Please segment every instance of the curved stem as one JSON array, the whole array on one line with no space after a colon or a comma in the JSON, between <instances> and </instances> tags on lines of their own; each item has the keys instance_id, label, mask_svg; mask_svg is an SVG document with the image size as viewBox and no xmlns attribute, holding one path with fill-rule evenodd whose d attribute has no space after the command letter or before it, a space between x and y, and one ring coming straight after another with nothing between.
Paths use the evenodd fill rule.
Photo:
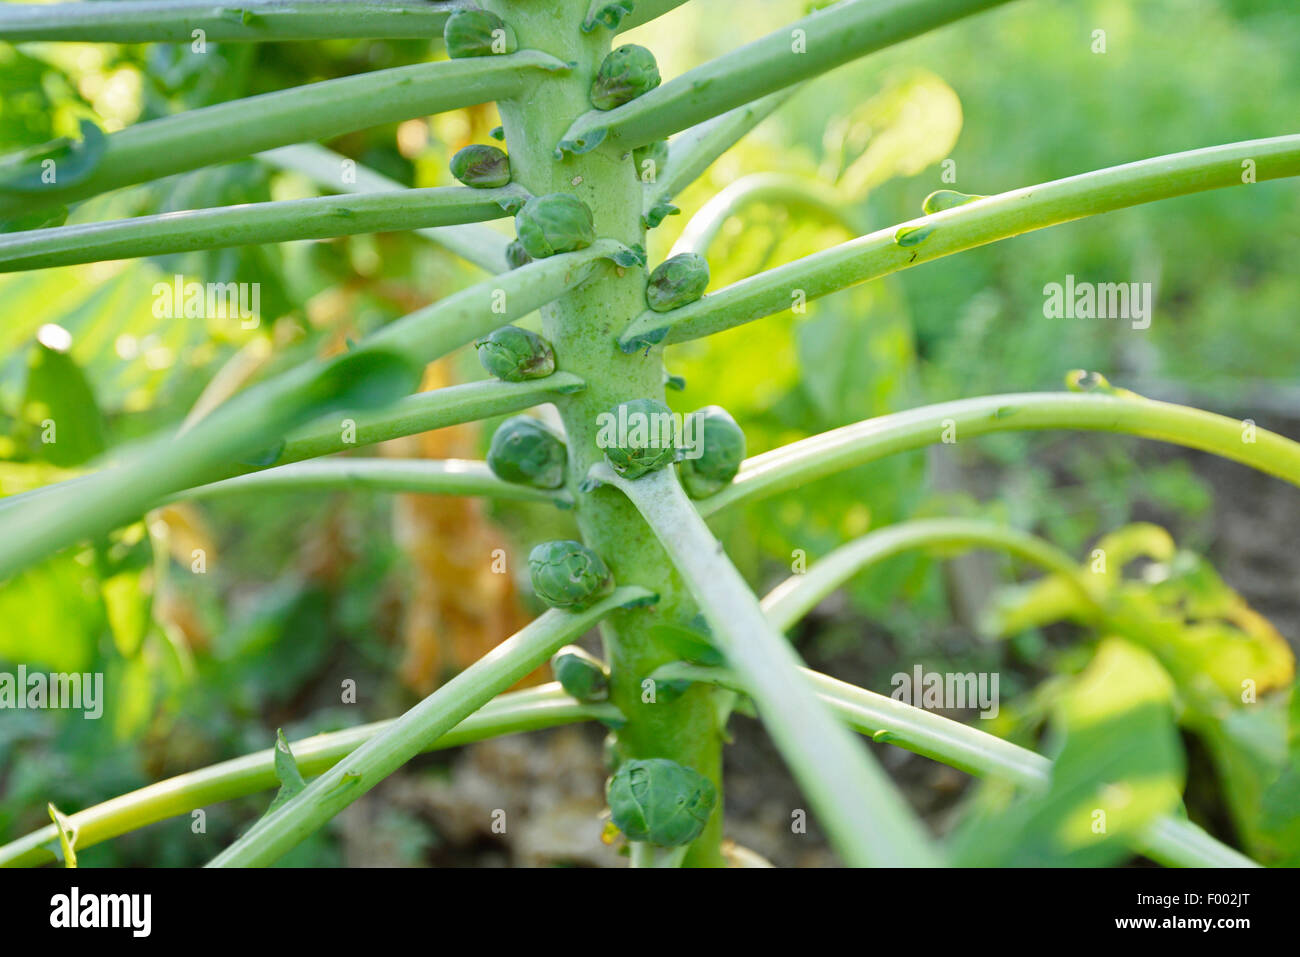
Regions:
<instances>
[{"instance_id":1,"label":"curved stem","mask_svg":"<svg viewBox=\"0 0 1300 957\"><path fill-rule=\"evenodd\" d=\"M460 187L410 189L346 197L322 197L173 212L116 220L25 231L0 235L0 273L243 245L273 243L481 222L506 217L502 202L527 197L519 187L509 186L499 189L475 189Z\"/></svg>"},{"instance_id":2,"label":"curved stem","mask_svg":"<svg viewBox=\"0 0 1300 957\"><path fill-rule=\"evenodd\" d=\"M851 203L838 195L835 190L815 180L786 174L760 173L746 176L730 184L710 199L690 220L670 251L670 256L688 252L705 255L725 223L750 205L766 203L809 210L841 226L850 233L857 233L860 227L849 211Z\"/></svg>"},{"instance_id":3,"label":"curved stem","mask_svg":"<svg viewBox=\"0 0 1300 957\"><path fill-rule=\"evenodd\" d=\"M619 487L638 509L680 571L710 625L713 640L750 691L766 727L842 858L851 866L925 866L939 863L923 828L874 759L856 744L804 687L792 678L801 664L787 641L765 618L754 595L686 497L672 468L664 468L633 481L623 480L604 464L592 468L591 478Z\"/></svg>"},{"instance_id":4,"label":"curved stem","mask_svg":"<svg viewBox=\"0 0 1300 957\"><path fill-rule=\"evenodd\" d=\"M109 135L97 164L87 177L69 184L52 183L24 193L0 188L0 219L25 214L53 205L64 204L121 187L243 157L286 144L333 138L357 130L518 95L526 91L531 71L567 70L561 60L527 49L515 54L410 65L315 83L225 103L135 125ZM0 182L29 161L0 158Z\"/></svg>"},{"instance_id":5,"label":"curved stem","mask_svg":"<svg viewBox=\"0 0 1300 957\"><path fill-rule=\"evenodd\" d=\"M1189 193L1243 184L1243 164L1251 164L1257 181L1300 175L1300 133L1170 154L998 194L880 230L753 276L673 311L660 314L647 311L633 321L619 337L619 344L628 353L653 344L680 342L716 333L790 308L795 301L813 299L851 285L890 274L961 251L1083 217ZM918 239L905 245L895 239L905 229Z\"/></svg>"},{"instance_id":6,"label":"curved stem","mask_svg":"<svg viewBox=\"0 0 1300 957\"><path fill-rule=\"evenodd\" d=\"M155 438L120 461L92 475L60 483L28 501L27 507L0 509L0 581L21 568L83 538L101 534L137 518L168 495L227 476L237 462L273 446L290 431L318 418L333 403L332 391L347 387L357 365L382 355L427 363L507 322L527 314L587 280L621 244L601 239L586 250L547 258L477 284L381 329L352 351L328 363L308 363L240 393L189 428ZM381 378L385 368L374 367L375 378Z\"/></svg>"},{"instance_id":7,"label":"curved stem","mask_svg":"<svg viewBox=\"0 0 1300 957\"><path fill-rule=\"evenodd\" d=\"M549 503L562 507L572 507L572 499L567 492L537 488L503 481L495 476L484 462L463 460L423 460L339 458L289 464L187 490L174 497L182 500L218 497L231 494L285 491L360 489L396 492L489 497Z\"/></svg>"},{"instance_id":8,"label":"curved stem","mask_svg":"<svg viewBox=\"0 0 1300 957\"><path fill-rule=\"evenodd\" d=\"M276 168L298 173L309 178L319 187L334 192L362 194L407 188L402 183L391 179L351 159L315 143L301 143L254 154L256 158ZM415 232L489 273L502 273L508 270L504 253L509 241L506 236L488 227L475 224L416 228Z\"/></svg>"},{"instance_id":9,"label":"curved stem","mask_svg":"<svg viewBox=\"0 0 1300 957\"><path fill-rule=\"evenodd\" d=\"M563 645L578 637L614 610L654 600L653 594L637 586L625 586L585 611L574 613L552 609L498 646L355 750L275 811L266 815L208 865L217 867L264 866L271 863L480 708L493 697L529 673Z\"/></svg>"},{"instance_id":10,"label":"curved stem","mask_svg":"<svg viewBox=\"0 0 1300 957\"><path fill-rule=\"evenodd\" d=\"M1000 778L1031 790L1042 790L1049 784L1052 762L1044 756L964 724L810 670L801 669L819 698L844 724L881 742L892 744L972 774ZM1190 821L1166 815L1149 825L1136 850L1167 866L1210 867L1255 867L1255 862L1218 841ZM725 670L678 663L659 669L658 678L714 682L744 693L747 689L739 676Z\"/></svg>"},{"instance_id":11,"label":"curved stem","mask_svg":"<svg viewBox=\"0 0 1300 957\"><path fill-rule=\"evenodd\" d=\"M636 148L850 61L958 19L1003 3L1007 0L843 0L686 73L611 111L590 110L574 121L559 144L559 149L583 154L605 143L620 151Z\"/></svg>"},{"instance_id":12,"label":"curved stem","mask_svg":"<svg viewBox=\"0 0 1300 957\"><path fill-rule=\"evenodd\" d=\"M77 832L78 851L165 819L225 801L274 788L278 783L274 766L274 749L267 749L148 785L67 817ZM610 704L581 704L565 694L557 682L499 696L427 746L424 751L441 750L508 734L542 729L590 719L617 720L620 714ZM390 727L393 721L387 720L317 735L290 743L297 768L306 778L322 773L364 743ZM37 865L56 859L47 846L58 837L52 824L0 847L0 867Z\"/></svg>"},{"instance_id":13,"label":"curved stem","mask_svg":"<svg viewBox=\"0 0 1300 957\"><path fill-rule=\"evenodd\" d=\"M217 42L254 42L349 38L425 38L441 35L448 15L463 3L386 0L240 0L237 7L191 0L119 0L109 8L98 2L66 2L55 4L5 4L0 7L0 42L48 41L118 43L193 42L195 31L202 31L205 40Z\"/></svg>"},{"instance_id":14,"label":"curved stem","mask_svg":"<svg viewBox=\"0 0 1300 957\"><path fill-rule=\"evenodd\" d=\"M660 203L668 202L700 176L716 160L802 88L796 85L737 108L682 132L671 141L663 175L658 177L652 189L647 191L644 208L647 212Z\"/></svg>"},{"instance_id":15,"label":"curved stem","mask_svg":"<svg viewBox=\"0 0 1300 957\"><path fill-rule=\"evenodd\" d=\"M1014 393L947 402L875 418L817 435L747 460L733 484L716 495L697 503L701 514L708 515L747 499L763 497L805 484L811 480L904 451L996 432L1054 429L1071 429L1129 434L1213 453L1300 485L1300 443L1241 421L1199 410L1153 400L1086 393Z\"/></svg>"},{"instance_id":16,"label":"curved stem","mask_svg":"<svg viewBox=\"0 0 1300 957\"><path fill-rule=\"evenodd\" d=\"M998 549L1035 563L1068 581L1099 615L1101 611L1091 585L1068 554L1039 537L992 522L970 519L943 518L906 521L871 532L836 549L812 565L806 573L793 575L770 592L761 603L764 613L775 628L786 632L826 597L864 569L892 556L917 548L968 548L974 546Z\"/></svg>"}]
</instances>

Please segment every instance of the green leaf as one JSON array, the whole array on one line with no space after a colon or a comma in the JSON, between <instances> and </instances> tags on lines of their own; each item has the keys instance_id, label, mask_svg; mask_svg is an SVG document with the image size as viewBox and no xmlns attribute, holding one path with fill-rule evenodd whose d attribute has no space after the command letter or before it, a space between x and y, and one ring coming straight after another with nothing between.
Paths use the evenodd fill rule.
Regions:
<instances>
[{"instance_id":1,"label":"green leaf","mask_svg":"<svg viewBox=\"0 0 1300 957\"><path fill-rule=\"evenodd\" d=\"M0 233L18 232L60 226L66 222L69 212L67 206L56 206L50 208L38 210L28 214L8 219L0 222Z\"/></svg>"},{"instance_id":2,"label":"green leaf","mask_svg":"<svg viewBox=\"0 0 1300 957\"><path fill-rule=\"evenodd\" d=\"M328 363L314 378L302 394L307 408L303 411L314 416L343 411L360 411L387 406L417 391L424 367L406 356L388 349L368 348L348 352Z\"/></svg>"},{"instance_id":3,"label":"green leaf","mask_svg":"<svg viewBox=\"0 0 1300 957\"><path fill-rule=\"evenodd\" d=\"M654 203L642 216L643 225L648 229L653 229L659 226L667 216L680 215L681 210L671 202L661 200Z\"/></svg>"},{"instance_id":4,"label":"green leaf","mask_svg":"<svg viewBox=\"0 0 1300 957\"><path fill-rule=\"evenodd\" d=\"M592 0L591 4L582 24L581 29L583 33L592 33L598 26L602 26L612 31L617 30L624 17L634 9L634 0Z\"/></svg>"},{"instance_id":5,"label":"green leaf","mask_svg":"<svg viewBox=\"0 0 1300 957\"><path fill-rule=\"evenodd\" d=\"M60 188L71 186L88 178L100 164L108 142L101 129L92 121L83 119L80 124L82 137L78 142L63 138L41 146L20 152L0 166L0 189L22 192L36 192L54 185Z\"/></svg>"},{"instance_id":6,"label":"green leaf","mask_svg":"<svg viewBox=\"0 0 1300 957\"><path fill-rule=\"evenodd\" d=\"M150 609L149 592L143 580L143 571L138 568L116 574L102 581L101 590L108 621L112 631L115 646L122 657L131 658L139 652L150 623Z\"/></svg>"},{"instance_id":7,"label":"green leaf","mask_svg":"<svg viewBox=\"0 0 1300 957\"><path fill-rule=\"evenodd\" d=\"M28 425L31 448L44 460L61 467L79 466L105 450L104 423L93 391L82 369L66 351L67 333L59 327L44 327L28 358L26 385L20 417Z\"/></svg>"},{"instance_id":8,"label":"green leaf","mask_svg":"<svg viewBox=\"0 0 1300 957\"><path fill-rule=\"evenodd\" d=\"M78 867L75 846L78 831L56 807L52 802L47 805L50 817L56 826L59 836L58 841L62 859L66 868L74 868Z\"/></svg>"},{"instance_id":9,"label":"green leaf","mask_svg":"<svg viewBox=\"0 0 1300 957\"><path fill-rule=\"evenodd\" d=\"M306 787L306 783L297 765L288 743L283 734L282 729L277 729L277 736L274 752L274 769L281 786L276 796L265 813L271 813L295 796Z\"/></svg>"},{"instance_id":10,"label":"green leaf","mask_svg":"<svg viewBox=\"0 0 1300 957\"><path fill-rule=\"evenodd\" d=\"M976 815L957 837L954 857L962 866L1103 866L1127 858L1129 844L1157 817L1179 809L1185 764L1173 712L1173 683L1153 655L1125 641L1113 639L1102 644L1089 667L1073 682L1058 706L1054 730L1064 740L1046 793L1014 800L1004 806Z\"/></svg>"},{"instance_id":11,"label":"green leaf","mask_svg":"<svg viewBox=\"0 0 1300 957\"><path fill-rule=\"evenodd\" d=\"M860 201L879 185L892 178L918 175L927 167L946 159L955 145L963 123L961 104L957 95L943 79L929 72L917 71L891 81L886 89L867 100L846 116L830 123L825 138L826 172L845 196L854 201Z\"/></svg>"},{"instance_id":12,"label":"green leaf","mask_svg":"<svg viewBox=\"0 0 1300 957\"><path fill-rule=\"evenodd\" d=\"M26 663L30 669L40 665L57 672L82 672L91 670L105 618L97 582L86 552L70 552L53 557L18 574L0 586L0 651L0 660Z\"/></svg>"},{"instance_id":13,"label":"green leaf","mask_svg":"<svg viewBox=\"0 0 1300 957\"><path fill-rule=\"evenodd\" d=\"M671 624L657 624L651 630L652 638L667 648L681 660L704 666L721 666L725 664L725 660L721 652L716 649L707 635L693 629Z\"/></svg>"}]
</instances>

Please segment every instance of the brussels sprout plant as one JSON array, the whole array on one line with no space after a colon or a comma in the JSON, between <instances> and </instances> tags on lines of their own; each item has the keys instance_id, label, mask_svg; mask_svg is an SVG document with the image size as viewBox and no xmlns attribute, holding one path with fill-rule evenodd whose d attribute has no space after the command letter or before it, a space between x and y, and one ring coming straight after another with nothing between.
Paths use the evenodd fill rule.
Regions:
<instances>
[{"instance_id":1,"label":"brussels sprout plant","mask_svg":"<svg viewBox=\"0 0 1300 957\"><path fill-rule=\"evenodd\" d=\"M444 36L447 58L326 81L142 122L63 146L60 176L45 182L30 156L0 161L0 269L16 271L244 245L416 229L487 276L361 338L343 356L244 379L183 425L114 451L107 465L31 479L51 484L0 501L0 581L78 543L94 543L178 499L301 487L447 493L519 500L521 510L564 504L575 538L537 543L526 561L538 617L393 722L316 737L314 775L216 856L214 866L271 865L427 747L543 726L546 708L568 707L563 720L610 719L621 763L607 784L608 809L634 864L724 865L723 750L732 711L753 706L839 859L851 866L945 865L960 860L950 843L932 837L876 759L894 745L1036 795L1054 784L1052 760L991 733L805 669L785 632L876 556L914 548L993 547L1042 565L1089 601L1096 620L1113 625L1091 582L1044 544L1003 526L940 519L871 531L760 600L710 529L710 519L787 491L891 454L986 433L1059 429L1131 434L1202 449L1300 485L1300 443L1217 414L1101 388L1009 394L952 401L844 426L746 459L745 426L716 405L700 411L700 446L680 449L681 421L666 402L664 349L784 314L797 304L976 247L1124 207L1205 190L1239 186L1265 201L1268 180L1300 175L1300 134L1208 146L988 195L940 196L918 216L722 286L710 294L707 250L687 250L646 271L647 230L677 208L671 202L802 83L909 38L999 5L1003 0L841 0L662 83L653 52L615 39L686 0L483 0L482 10L457 3L344 3L276 5L274 15L200 19L224 43ZM450 161L459 186L387 189L41 228L84 199L251 156L308 169L316 142L482 104L495 104L508 150L470 145ZM162 818L273 786L270 753L187 777L161 800L148 789L61 815L68 829L53 824L0 848L0 865L49 862L70 832L81 849ZM184 0L155 0L151 21L121 19L107 2L60 22L57 4L32 6L19 22L0 10L0 39L190 43L193 18L209 16ZM356 455L356 446L523 411L552 404L565 434L529 416L508 417L493 433L486 462L405 461ZM1113 835L1128 850L1169 866L1245 866L1251 862L1168 805ZM493 379L419 393L423 367L472 344ZM521 694L507 689L560 651L553 684ZM607 665L567 646L598 625ZM326 192L342 188L332 159L313 176ZM509 224L510 197L529 197ZM159 420L132 413L132 430ZM1286 248L1259 234L1259 250Z\"/></svg>"}]
</instances>

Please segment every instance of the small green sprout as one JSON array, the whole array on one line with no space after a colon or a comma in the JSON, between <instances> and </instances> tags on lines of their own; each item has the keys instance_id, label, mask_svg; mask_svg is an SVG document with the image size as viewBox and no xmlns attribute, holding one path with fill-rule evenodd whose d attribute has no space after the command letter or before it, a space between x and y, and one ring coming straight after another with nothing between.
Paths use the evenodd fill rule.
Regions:
<instances>
[{"instance_id":1,"label":"small green sprout","mask_svg":"<svg viewBox=\"0 0 1300 957\"><path fill-rule=\"evenodd\" d=\"M603 664L578 646L569 645L562 648L551 657L550 664L552 672L567 694L584 703L592 703L608 700L609 686L608 674Z\"/></svg>"},{"instance_id":2,"label":"small green sprout","mask_svg":"<svg viewBox=\"0 0 1300 957\"><path fill-rule=\"evenodd\" d=\"M515 416L502 423L493 436L487 457L487 463L492 472L504 481L546 489L560 488L564 483L568 452L561 436L542 422L527 416Z\"/></svg>"},{"instance_id":3,"label":"small green sprout","mask_svg":"<svg viewBox=\"0 0 1300 957\"><path fill-rule=\"evenodd\" d=\"M529 199L516 215L515 220L519 243L532 259L541 259L560 253L570 252L589 247L595 240L594 223L590 208L574 196L564 193L553 193Z\"/></svg>"},{"instance_id":4,"label":"small green sprout","mask_svg":"<svg viewBox=\"0 0 1300 957\"><path fill-rule=\"evenodd\" d=\"M698 300L703 294L709 283L709 267L704 257L694 253L681 253L662 262L650 275L646 291L646 299L650 309L656 312L666 312Z\"/></svg>"},{"instance_id":5,"label":"small green sprout","mask_svg":"<svg viewBox=\"0 0 1300 957\"><path fill-rule=\"evenodd\" d=\"M511 180L510 160L505 152L495 146L475 144L465 147L457 152L450 161L450 168L454 177L464 185L477 188L490 188L506 186Z\"/></svg>"},{"instance_id":6,"label":"small green sprout","mask_svg":"<svg viewBox=\"0 0 1300 957\"><path fill-rule=\"evenodd\" d=\"M923 201L923 212L928 215L977 201L987 197L976 194L967 194L952 190L942 189L931 192Z\"/></svg>"},{"instance_id":7,"label":"small green sprout","mask_svg":"<svg viewBox=\"0 0 1300 957\"><path fill-rule=\"evenodd\" d=\"M744 433L729 413L718 405L704 407L691 414L697 447L683 457L679 467L682 484L690 497L700 499L716 494L728 485L737 473L746 453L746 442Z\"/></svg>"},{"instance_id":8,"label":"small green sprout","mask_svg":"<svg viewBox=\"0 0 1300 957\"><path fill-rule=\"evenodd\" d=\"M591 87L590 98L591 105L598 110L607 111L626 103L657 87L661 81L654 55L647 48L634 44L628 44L615 49L604 58Z\"/></svg>"},{"instance_id":9,"label":"small green sprout","mask_svg":"<svg viewBox=\"0 0 1300 957\"><path fill-rule=\"evenodd\" d=\"M511 325L506 325L495 330L487 336L479 339L474 342L480 364L485 370L497 378L509 382L519 382L546 377L552 374L556 367L554 352L549 342L534 332Z\"/></svg>"},{"instance_id":10,"label":"small green sprout","mask_svg":"<svg viewBox=\"0 0 1300 957\"><path fill-rule=\"evenodd\" d=\"M612 574L601 557L580 542L568 540L546 542L538 545L529 554L529 568L532 585L536 594L549 606L564 609L583 610L612 593L615 586Z\"/></svg>"},{"instance_id":11,"label":"small green sprout","mask_svg":"<svg viewBox=\"0 0 1300 957\"><path fill-rule=\"evenodd\" d=\"M488 11L476 9L453 12L444 25L444 39L448 54L451 59L509 54L517 50L517 41L513 30L499 17Z\"/></svg>"},{"instance_id":12,"label":"small green sprout","mask_svg":"<svg viewBox=\"0 0 1300 957\"><path fill-rule=\"evenodd\" d=\"M505 255L508 264L511 270L517 269L534 261L522 244L517 240L512 240L506 248Z\"/></svg>"},{"instance_id":13,"label":"small green sprout","mask_svg":"<svg viewBox=\"0 0 1300 957\"><path fill-rule=\"evenodd\" d=\"M603 449L606 460L612 469L624 478L634 479L672 463L676 457L676 423L672 412L666 405L654 399L634 399L622 403L602 416L603 424L597 436L597 445Z\"/></svg>"},{"instance_id":14,"label":"small green sprout","mask_svg":"<svg viewBox=\"0 0 1300 957\"><path fill-rule=\"evenodd\" d=\"M613 822L629 840L645 842L663 847L673 847L689 844L702 832L716 804L717 792L713 782L697 772L665 758L624 761L607 783L606 794Z\"/></svg>"}]
</instances>

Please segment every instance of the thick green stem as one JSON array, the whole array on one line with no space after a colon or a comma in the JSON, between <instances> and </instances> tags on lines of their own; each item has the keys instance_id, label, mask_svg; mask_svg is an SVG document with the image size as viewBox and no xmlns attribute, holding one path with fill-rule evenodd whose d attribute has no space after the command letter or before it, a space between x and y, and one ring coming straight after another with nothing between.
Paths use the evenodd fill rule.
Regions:
<instances>
[{"instance_id":1,"label":"thick green stem","mask_svg":"<svg viewBox=\"0 0 1300 957\"><path fill-rule=\"evenodd\" d=\"M194 31L201 31L205 42L254 42L348 38L424 38L440 36L449 13L465 4L422 0L240 0L237 6L187 0L117 0L110 7L101 2L75 2L0 5L0 42L46 41L120 43L195 42Z\"/></svg>"},{"instance_id":2,"label":"thick green stem","mask_svg":"<svg viewBox=\"0 0 1300 957\"><path fill-rule=\"evenodd\" d=\"M1228 144L1152 158L990 196L863 236L753 276L669 313L644 312L619 339L626 351L703 337L791 308L799 303L964 250L1092 215L1195 192L1300 174L1300 134Z\"/></svg>"},{"instance_id":3,"label":"thick green stem","mask_svg":"<svg viewBox=\"0 0 1300 957\"><path fill-rule=\"evenodd\" d=\"M1153 400L1097 394L1053 393L1021 393L989 396L943 403L875 418L817 435L747 460L732 486L698 504L701 513L708 515L745 500L767 496L800 486L817 478L904 451L996 432L1061 429L1123 433L1168 442L1216 454L1300 485L1300 443L1242 421L1199 410Z\"/></svg>"},{"instance_id":4,"label":"thick green stem","mask_svg":"<svg viewBox=\"0 0 1300 957\"><path fill-rule=\"evenodd\" d=\"M1043 790L1049 785L1052 763L1048 758L972 727L805 668L801 671L816 693L844 724L881 742L891 744L981 777L1000 778L1031 790ZM1188 820L1164 815L1149 826L1135 849L1164 865L1183 867L1253 867L1258 865L1232 848L1222 844ZM660 677L717 683L744 692L747 686L738 676L726 670L679 663L661 669Z\"/></svg>"},{"instance_id":5,"label":"thick green stem","mask_svg":"<svg viewBox=\"0 0 1300 957\"><path fill-rule=\"evenodd\" d=\"M103 153L89 175L72 183L51 182L26 191L0 188L0 219L79 200L117 188L247 156L287 144L332 138L354 131L521 94L538 75L565 70L564 63L536 51L524 50L510 55L419 64L324 81L195 110L133 126L107 136ZM0 184L9 175L30 169L30 163L0 159Z\"/></svg>"},{"instance_id":6,"label":"thick green stem","mask_svg":"<svg viewBox=\"0 0 1300 957\"><path fill-rule=\"evenodd\" d=\"M68 816L77 833L76 848L81 850L120 835L193 810L276 787L278 783L274 765L274 749L267 749L151 784ZM534 688L500 695L430 744L425 751L442 750L503 735L548 728L591 719L618 721L618 711L609 704L582 704L569 697L556 682ZM306 778L320 774L394 723L391 719L293 741L290 746L298 769ZM53 824L0 847L0 867L36 865L56 860L48 846L58 838Z\"/></svg>"},{"instance_id":7,"label":"thick green stem","mask_svg":"<svg viewBox=\"0 0 1300 957\"><path fill-rule=\"evenodd\" d=\"M167 213L120 220L33 230L0 235L0 273L252 244L271 243L482 222L506 216L501 203L528 198L516 187L476 189L454 187L404 190L347 197L323 197Z\"/></svg>"},{"instance_id":8,"label":"thick green stem","mask_svg":"<svg viewBox=\"0 0 1300 957\"><path fill-rule=\"evenodd\" d=\"M883 771L794 678L801 663L790 645L767 621L755 596L690 503L672 468L665 468L632 481L621 479L605 464L593 468L591 478L617 486L638 508L683 575L711 627L712 639L752 696L767 729L841 856L851 866L930 866L939 862L924 829Z\"/></svg>"},{"instance_id":9,"label":"thick green stem","mask_svg":"<svg viewBox=\"0 0 1300 957\"><path fill-rule=\"evenodd\" d=\"M540 665L562 646L574 640L616 608L654 599L645 588L621 587L613 595L582 612L573 613L552 609L505 641L366 742L275 811L265 816L208 865L217 867L262 866L269 865L493 698Z\"/></svg>"},{"instance_id":10,"label":"thick green stem","mask_svg":"<svg viewBox=\"0 0 1300 957\"><path fill-rule=\"evenodd\" d=\"M830 69L961 18L998 5L1008 0L843 0L682 75L624 105L608 111L591 110L581 115L563 135L562 149L584 153L603 145L624 151L634 149Z\"/></svg>"},{"instance_id":11,"label":"thick green stem","mask_svg":"<svg viewBox=\"0 0 1300 957\"><path fill-rule=\"evenodd\" d=\"M645 694L642 684L653 670L675 656L655 631L663 623L686 624L696 613L686 589L652 533L628 501L613 488L582 492L577 485L603 453L596 445L597 416L630 398L664 398L662 364L622 355L609 343L645 305L646 272L639 267L605 273L542 310L544 333L555 348L559 368L582 377L588 388L556 401L564 423L569 454L569 480L584 541L605 559L619 582L643 584L661 596L655 608L614 613L602 626L611 677L611 698L629 719L619 733L620 748L631 758L669 758L710 778L721 789L721 737L714 691L701 686L670 702ZM603 150L556 161L553 149L571 121L589 108L590 81L610 47L610 32L599 28L586 35L579 29L588 11L588 0L560 0L542 5L529 0L491 0L486 5L512 25L521 44L576 65L566 74L538 74L526 99L499 103L515 180L535 195L566 191L578 197L592 209L597 234L629 244L645 243L641 220L643 189L630 156ZM686 857L687 866L721 866L722 801Z\"/></svg>"}]
</instances>

